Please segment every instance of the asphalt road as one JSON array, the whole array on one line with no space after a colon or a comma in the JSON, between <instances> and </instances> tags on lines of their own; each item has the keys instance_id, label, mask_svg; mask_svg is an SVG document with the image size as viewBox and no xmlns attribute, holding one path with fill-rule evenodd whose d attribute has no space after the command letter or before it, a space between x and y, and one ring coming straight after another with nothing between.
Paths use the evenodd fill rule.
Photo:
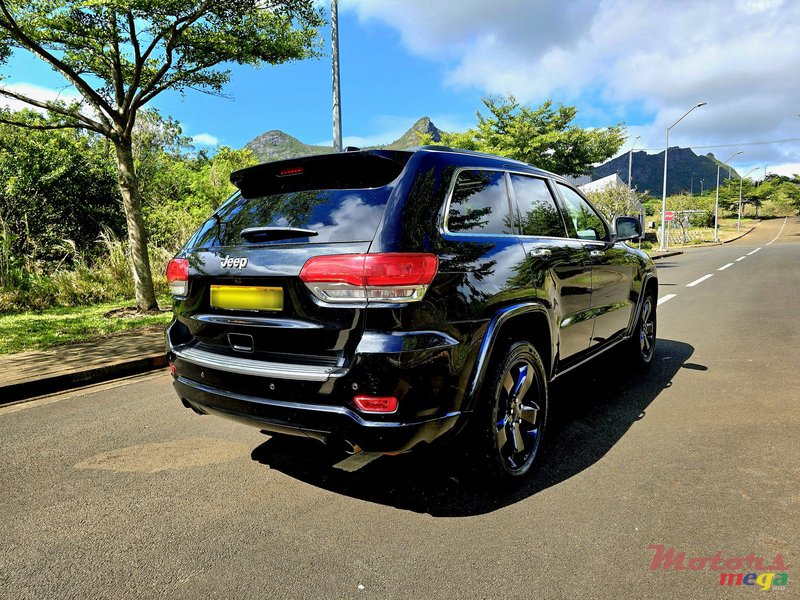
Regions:
<instances>
[{"instance_id":1,"label":"asphalt road","mask_svg":"<svg viewBox=\"0 0 800 600\"><path fill-rule=\"evenodd\" d=\"M0 409L0 503L0 596L7 598L95 597L368 598L708 598L758 592L758 588L720 589L718 572L706 570L650 570L653 543L687 552L687 557L708 557L721 550L724 557L783 555L790 578L785 590L772 590L779 597L797 597L800 549L800 325L800 218L766 221L742 240L723 246L699 249L660 262L659 338L654 366L648 375L632 378L612 355L557 385L549 438L537 475L521 489L487 489L445 455L382 458L354 475L330 470L331 456L313 446L272 440L252 429L212 417L200 417L181 407L165 374L149 375Z\"/></svg>"}]
</instances>

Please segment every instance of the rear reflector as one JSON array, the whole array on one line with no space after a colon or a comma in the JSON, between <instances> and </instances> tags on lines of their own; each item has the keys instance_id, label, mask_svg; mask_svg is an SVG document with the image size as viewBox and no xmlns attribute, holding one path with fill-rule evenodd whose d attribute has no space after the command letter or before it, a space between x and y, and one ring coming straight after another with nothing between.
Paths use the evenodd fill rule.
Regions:
<instances>
[{"instance_id":1,"label":"rear reflector","mask_svg":"<svg viewBox=\"0 0 800 600\"><path fill-rule=\"evenodd\" d=\"M166 272L166 278L172 294L176 296L185 296L188 292L188 259L177 258L179 259L172 259L169 263Z\"/></svg>"},{"instance_id":2,"label":"rear reflector","mask_svg":"<svg viewBox=\"0 0 800 600\"><path fill-rule=\"evenodd\" d=\"M392 413L396 411L398 406L398 402L397 398L393 396L385 397L380 397L360 395L353 398L354 402L360 411L368 413Z\"/></svg>"},{"instance_id":3,"label":"rear reflector","mask_svg":"<svg viewBox=\"0 0 800 600\"><path fill-rule=\"evenodd\" d=\"M438 259L434 254L414 253L375 253L320 256L309 259L300 271L300 278L321 301L336 303L353 302L392 303L414 302L422 299L438 268Z\"/></svg>"}]
</instances>

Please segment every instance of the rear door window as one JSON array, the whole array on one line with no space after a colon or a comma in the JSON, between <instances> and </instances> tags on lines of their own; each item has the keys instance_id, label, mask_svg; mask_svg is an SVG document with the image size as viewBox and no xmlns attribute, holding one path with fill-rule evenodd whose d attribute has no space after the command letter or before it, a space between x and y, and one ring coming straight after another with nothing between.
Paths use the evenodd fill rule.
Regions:
<instances>
[{"instance_id":1,"label":"rear door window","mask_svg":"<svg viewBox=\"0 0 800 600\"><path fill-rule=\"evenodd\" d=\"M553 237L566 237L565 226L550 190L545 180L537 177L515 174L510 174L515 203L514 208L515 220L522 235Z\"/></svg>"},{"instance_id":2,"label":"rear door window","mask_svg":"<svg viewBox=\"0 0 800 600\"><path fill-rule=\"evenodd\" d=\"M452 233L501 234L514 234L504 173L500 171L482 170L460 170L455 182L449 207L446 224L447 230Z\"/></svg>"}]
</instances>

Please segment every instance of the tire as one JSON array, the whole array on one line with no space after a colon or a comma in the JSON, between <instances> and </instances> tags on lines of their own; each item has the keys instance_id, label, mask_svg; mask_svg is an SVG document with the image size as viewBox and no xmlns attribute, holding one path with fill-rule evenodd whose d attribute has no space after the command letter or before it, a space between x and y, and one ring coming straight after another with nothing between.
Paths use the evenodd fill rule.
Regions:
<instances>
[{"instance_id":1,"label":"tire","mask_svg":"<svg viewBox=\"0 0 800 600\"><path fill-rule=\"evenodd\" d=\"M652 364L656 342L657 324L657 304L654 293L648 289L645 294L632 336L629 342L628 351L630 358L637 367L647 368Z\"/></svg>"},{"instance_id":2,"label":"tire","mask_svg":"<svg viewBox=\"0 0 800 600\"><path fill-rule=\"evenodd\" d=\"M516 342L510 346L496 362L485 383L480 405L474 416L477 420L475 424L480 442L478 448L478 469L490 477L508 480L522 478L530 472L539 453L547 419L548 401L548 389L544 366L538 351L529 342Z\"/></svg>"}]
</instances>

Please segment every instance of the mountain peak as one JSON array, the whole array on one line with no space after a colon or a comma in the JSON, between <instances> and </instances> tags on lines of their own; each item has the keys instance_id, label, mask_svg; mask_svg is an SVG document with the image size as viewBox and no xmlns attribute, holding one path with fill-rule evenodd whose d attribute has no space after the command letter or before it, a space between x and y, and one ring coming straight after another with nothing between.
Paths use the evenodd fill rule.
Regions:
<instances>
[{"instance_id":1,"label":"mountain peak","mask_svg":"<svg viewBox=\"0 0 800 600\"><path fill-rule=\"evenodd\" d=\"M260 161L269 162L316 154L332 153L334 148L326 146L314 146L305 144L296 138L280 130L271 130L261 134L246 144L244 148L252 151Z\"/></svg>"},{"instance_id":2,"label":"mountain peak","mask_svg":"<svg viewBox=\"0 0 800 600\"><path fill-rule=\"evenodd\" d=\"M317 146L305 144L296 138L280 130L271 130L261 134L246 144L245 149L251 150L260 161L267 162L287 159L316 154L333 153L333 148L329 146ZM414 123L400 138L389 144L377 147L386 149L399 150L420 146L420 135L429 134L434 142L440 142L442 138L440 130L436 127L428 116L423 116Z\"/></svg>"},{"instance_id":3,"label":"mountain peak","mask_svg":"<svg viewBox=\"0 0 800 600\"><path fill-rule=\"evenodd\" d=\"M441 131L434 124L428 116L424 116L418 119L399 139L384 147L391 149L407 149L421 145L420 139L421 135L429 134L434 142L440 142L442 138Z\"/></svg>"},{"instance_id":4,"label":"mountain peak","mask_svg":"<svg viewBox=\"0 0 800 600\"><path fill-rule=\"evenodd\" d=\"M721 164L712 153L698 156L692 149L675 146L668 149L668 163L667 194L673 194L699 191L703 181L707 190L716 183L717 166ZM643 151L633 152L632 168L632 181L637 190L653 196L659 196L662 190L664 167L664 151L657 154L648 154ZM591 170L595 179L617 173L623 181L627 183L628 175L628 153L625 153ZM732 167L729 176L727 166L720 175L721 181L738 175Z\"/></svg>"}]
</instances>

